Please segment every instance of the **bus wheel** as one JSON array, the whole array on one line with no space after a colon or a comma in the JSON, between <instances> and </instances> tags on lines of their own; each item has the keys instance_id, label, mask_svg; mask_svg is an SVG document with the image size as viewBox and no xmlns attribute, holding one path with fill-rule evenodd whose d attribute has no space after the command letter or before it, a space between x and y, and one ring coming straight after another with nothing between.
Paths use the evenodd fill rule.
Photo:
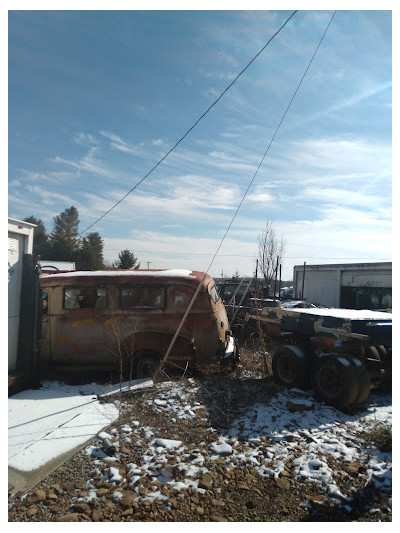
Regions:
<instances>
[{"instance_id":1,"label":"bus wheel","mask_svg":"<svg viewBox=\"0 0 400 533\"><path fill-rule=\"evenodd\" d=\"M317 357L312 374L312 381L313 389L317 398L322 399L326 404L341 408L347 407L357 400L360 391L358 375L355 366L346 357L333 354Z\"/></svg>"},{"instance_id":2,"label":"bus wheel","mask_svg":"<svg viewBox=\"0 0 400 533\"><path fill-rule=\"evenodd\" d=\"M145 351L136 353L134 358L133 369L134 377L138 379L143 378L153 378L159 368L160 364L160 356L156 353Z\"/></svg>"},{"instance_id":3,"label":"bus wheel","mask_svg":"<svg viewBox=\"0 0 400 533\"><path fill-rule=\"evenodd\" d=\"M367 369L360 359L353 357L348 357L349 360L354 367L356 371L358 378L359 390L357 398L354 403L358 404L362 403L366 400L369 395L371 388L371 382L369 374Z\"/></svg>"},{"instance_id":4,"label":"bus wheel","mask_svg":"<svg viewBox=\"0 0 400 533\"><path fill-rule=\"evenodd\" d=\"M296 387L301 388L307 388L309 381L308 377L309 363L309 359L302 349L296 346L290 345L279 347L274 353L272 359L272 369L274 378L277 383L290 388Z\"/></svg>"}]
</instances>

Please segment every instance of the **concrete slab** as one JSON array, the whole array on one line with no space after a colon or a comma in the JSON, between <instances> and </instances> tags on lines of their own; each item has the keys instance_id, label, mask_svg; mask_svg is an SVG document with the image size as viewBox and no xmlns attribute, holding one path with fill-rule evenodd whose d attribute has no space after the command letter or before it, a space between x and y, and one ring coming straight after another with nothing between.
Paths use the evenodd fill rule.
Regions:
<instances>
[{"instance_id":1,"label":"concrete slab","mask_svg":"<svg viewBox=\"0 0 400 533\"><path fill-rule=\"evenodd\" d=\"M9 493L29 490L88 443L95 435L106 428L118 418L119 412L114 402L104 403L105 397L119 392L123 393L133 390L152 386L152 379L146 379L115 385L99 385L94 383L86 385L72 386L57 382L44 382L39 390L26 390L8 398L8 455Z\"/></svg>"}]
</instances>

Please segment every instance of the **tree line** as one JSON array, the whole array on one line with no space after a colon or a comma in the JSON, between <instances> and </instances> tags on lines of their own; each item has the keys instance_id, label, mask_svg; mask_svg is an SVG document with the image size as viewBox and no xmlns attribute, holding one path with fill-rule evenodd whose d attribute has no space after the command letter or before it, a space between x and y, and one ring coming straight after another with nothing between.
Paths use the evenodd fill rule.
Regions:
<instances>
[{"instance_id":1,"label":"tree line","mask_svg":"<svg viewBox=\"0 0 400 533\"><path fill-rule=\"evenodd\" d=\"M72 206L53 218L53 229L49 234L42 220L32 215L24 219L25 222L31 223L37 226L34 231L33 254L39 257L42 266L48 260L74 262L77 270L101 270L106 268L117 269L137 269L141 266L133 252L127 249L121 250L116 261L108 263L104 260L103 253L104 242L99 232L92 232L81 238L79 234L79 214L76 207Z\"/></svg>"}]
</instances>

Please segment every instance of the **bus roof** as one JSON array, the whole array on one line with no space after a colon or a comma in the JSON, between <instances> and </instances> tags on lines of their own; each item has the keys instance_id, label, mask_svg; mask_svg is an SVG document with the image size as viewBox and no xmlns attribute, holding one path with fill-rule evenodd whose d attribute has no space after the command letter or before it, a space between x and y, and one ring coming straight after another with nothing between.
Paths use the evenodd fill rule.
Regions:
<instances>
[{"instance_id":1,"label":"bus roof","mask_svg":"<svg viewBox=\"0 0 400 533\"><path fill-rule=\"evenodd\" d=\"M108 270L86 271L73 271L64 273L50 274L41 277L42 284L54 284L50 282L81 280L84 278L97 279L112 278L136 279L142 281L146 278L156 280L177 280L196 281L201 282L204 276L204 281L212 279L209 275L199 271L194 271L182 269L164 269L156 270Z\"/></svg>"}]
</instances>

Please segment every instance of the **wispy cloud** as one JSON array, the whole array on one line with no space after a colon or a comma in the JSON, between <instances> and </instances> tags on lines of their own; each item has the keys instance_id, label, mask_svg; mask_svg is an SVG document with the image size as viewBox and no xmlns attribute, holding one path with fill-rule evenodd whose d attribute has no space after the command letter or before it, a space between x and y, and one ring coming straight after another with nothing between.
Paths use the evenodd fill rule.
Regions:
<instances>
[{"instance_id":1,"label":"wispy cloud","mask_svg":"<svg viewBox=\"0 0 400 533\"><path fill-rule=\"evenodd\" d=\"M87 146L97 145L98 141L94 135L81 132L74 135L73 140L75 143L80 145Z\"/></svg>"},{"instance_id":2,"label":"wispy cloud","mask_svg":"<svg viewBox=\"0 0 400 533\"><path fill-rule=\"evenodd\" d=\"M33 186L29 185L26 187L29 192L36 194L40 198L42 203L50 205L54 205L61 201L61 202L65 202L66 205L73 205L75 199L65 194L51 192L44 188L40 186Z\"/></svg>"},{"instance_id":3,"label":"wispy cloud","mask_svg":"<svg viewBox=\"0 0 400 533\"><path fill-rule=\"evenodd\" d=\"M142 152L142 150L136 146L128 143L121 138L117 135L113 133L102 131L100 131L100 134L111 141L111 146L115 149L129 154L136 155L140 155Z\"/></svg>"},{"instance_id":4,"label":"wispy cloud","mask_svg":"<svg viewBox=\"0 0 400 533\"><path fill-rule=\"evenodd\" d=\"M390 217L390 199L386 195L380 197L374 194L367 194L359 190L356 191L339 187L336 188L332 187L320 188L322 187L308 187L299 193L302 199L306 200L317 201L325 210L326 204L333 205L339 205L344 207L353 206L362 207L374 211L381 206L385 206L389 208L387 213Z\"/></svg>"},{"instance_id":5,"label":"wispy cloud","mask_svg":"<svg viewBox=\"0 0 400 533\"><path fill-rule=\"evenodd\" d=\"M153 184L153 188L158 189L158 193L154 192L148 193L141 190L130 196L126 199L110 217L125 216L129 219L133 217L138 220L149 219L156 223L165 222L165 216L169 217L168 223L175 224L175 220L195 220L206 223L212 211L214 222L220 215L220 211L232 210L237 202L238 192L236 187L226 186L203 176L186 175L172 179L164 178L161 182ZM108 196L85 192L81 195L85 200L86 208L83 210L93 217L106 211L123 196L123 191L114 189Z\"/></svg>"},{"instance_id":6,"label":"wispy cloud","mask_svg":"<svg viewBox=\"0 0 400 533\"><path fill-rule=\"evenodd\" d=\"M49 160L55 163L65 165L74 168L79 171L83 171L88 172L92 174L96 174L105 177L112 177L114 172L104 167L104 162L94 157L98 150L97 148L91 148L85 156L81 158L72 159L68 159L58 156L57 156Z\"/></svg>"}]
</instances>

